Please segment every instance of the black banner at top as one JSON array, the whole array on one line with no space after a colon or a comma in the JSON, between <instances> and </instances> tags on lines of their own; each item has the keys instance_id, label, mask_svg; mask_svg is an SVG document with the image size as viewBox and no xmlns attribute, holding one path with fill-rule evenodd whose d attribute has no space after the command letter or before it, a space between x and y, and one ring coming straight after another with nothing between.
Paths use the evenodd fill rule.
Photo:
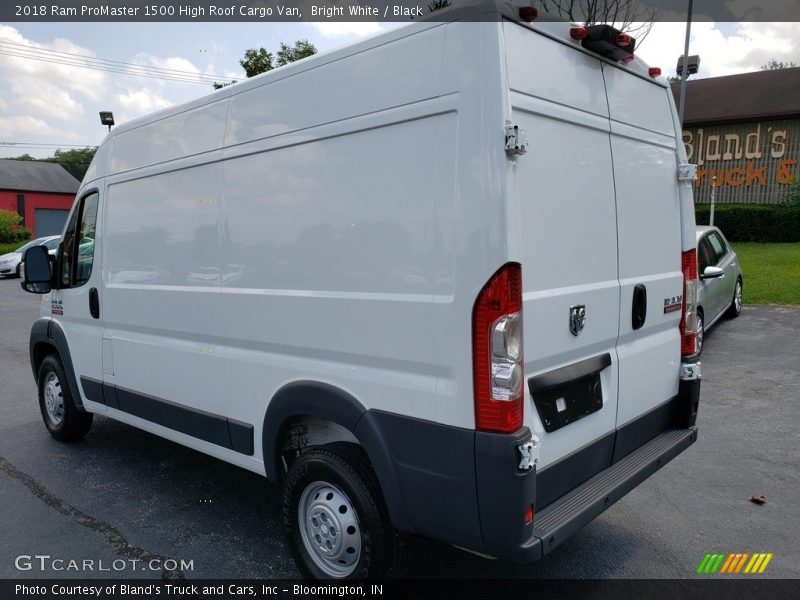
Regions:
<instances>
[{"instance_id":1,"label":"black banner at top","mask_svg":"<svg viewBox=\"0 0 800 600\"><path fill-rule=\"evenodd\" d=\"M633 22L680 22L686 20L690 0L124 0L1 0L0 5L0 22L167 22L171 21L236 22L334 22L379 21L390 22L472 20L487 21L518 16L520 8L534 6L539 12L539 18L554 18L578 22L626 23ZM800 21L800 0L693 0L692 21L741 22L751 21L772 22Z\"/></svg>"}]
</instances>

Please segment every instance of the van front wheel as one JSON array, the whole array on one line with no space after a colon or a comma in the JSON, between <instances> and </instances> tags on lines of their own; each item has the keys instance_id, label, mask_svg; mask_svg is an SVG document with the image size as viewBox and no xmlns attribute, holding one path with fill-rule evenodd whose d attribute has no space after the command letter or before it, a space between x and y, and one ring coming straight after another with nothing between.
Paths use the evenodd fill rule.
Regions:
<instances>
[{"instance_id":1,"label":"van front wheel","mask_svg":"<svg viewBox=\"0 0 800 600\"><path fill-rule=\"evenodd\" d=\"M39 403L42 416L48 430L53 437L61 441L69 441L81 438L91 429L93 414L82 411L76 406L69 389L64 371L59 358L53 353L44 359L39 369L37 381Z\"/></svg>"},{"instance_id":2,"label":"van front wheel","mask_svg":"<svg viewBox=\"0 0 800 600\"><path fill-rule=\"evenodd\" d=\"M400 576L404 567L406 546L404 536L392 528L377 479L363 450L355 444L337 443L308 449L292 463L283 485L283 520L295 562L303 577L318 579L380 579Z\"/></svg>"}]
</instances>

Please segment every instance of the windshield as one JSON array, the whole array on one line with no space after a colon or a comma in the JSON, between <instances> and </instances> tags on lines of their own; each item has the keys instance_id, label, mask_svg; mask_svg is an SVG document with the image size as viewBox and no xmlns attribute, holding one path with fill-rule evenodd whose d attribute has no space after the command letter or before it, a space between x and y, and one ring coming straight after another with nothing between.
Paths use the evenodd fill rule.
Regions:
<instances>
[{"instance_id":1,"label":"windshield","mask_svg":"<svg viewBox=\"0 0 800 600\"><path fill-rule=\"evenodd\" d=\"M18 253L24 253L28 248L41 244L43 240L43 238L38 238L27 243L13 252Z\"/></svg>"}]
</instances>

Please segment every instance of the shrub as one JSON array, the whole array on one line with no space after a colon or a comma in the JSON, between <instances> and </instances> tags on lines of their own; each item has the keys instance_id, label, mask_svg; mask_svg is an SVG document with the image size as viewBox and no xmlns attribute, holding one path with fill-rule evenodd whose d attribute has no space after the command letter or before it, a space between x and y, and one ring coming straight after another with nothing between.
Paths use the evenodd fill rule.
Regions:
<instances>
[{"instance_id":1,"label":"shrub","mask_svg":"<svg viewBox=\"0 0 800 600\"><path fill-rule=\"evenodd\" d=\"M781 205L735 204L716 204L715 209L714 225L720 228L728 239L734 242L758 242L765 243L788 242L800 242L800 201L795 202L791 201ZM710 215L710 204L700 204L695 206L696 224L701 225L708 225Z\"/></svg>"},{"instance_id":2,"label":"shrub","mask_svg":"<svg viewBox=\"0 0 800 600\"><path fill-rule=\"evenodd\" d=\"M0 243L23 243L31 239L31 231L21 226L22 218L17 214L13 212L4 210L0 210Z\"/></svg>"}]
</instances>

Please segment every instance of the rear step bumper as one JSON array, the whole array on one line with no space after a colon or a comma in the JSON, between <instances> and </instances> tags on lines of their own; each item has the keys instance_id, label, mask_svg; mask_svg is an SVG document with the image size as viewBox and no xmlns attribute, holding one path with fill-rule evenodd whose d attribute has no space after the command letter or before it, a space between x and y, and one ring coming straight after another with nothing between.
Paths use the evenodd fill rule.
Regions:
<instances>
[{"instance_id":1,"label":"rear step bumper","mask_svg":"<svg viewBox=\"0 0 800 600\"><path fill-rule=\"evenodd\" d=\"M518 556L505 558L528 562L540 559L577 531L594 519L613 504L696 441L698 428L694 427L683 429L671 429L659 435L541 510L535 514L533 535L530 540L518 549Z\"/></svg>"}]
</instances>

